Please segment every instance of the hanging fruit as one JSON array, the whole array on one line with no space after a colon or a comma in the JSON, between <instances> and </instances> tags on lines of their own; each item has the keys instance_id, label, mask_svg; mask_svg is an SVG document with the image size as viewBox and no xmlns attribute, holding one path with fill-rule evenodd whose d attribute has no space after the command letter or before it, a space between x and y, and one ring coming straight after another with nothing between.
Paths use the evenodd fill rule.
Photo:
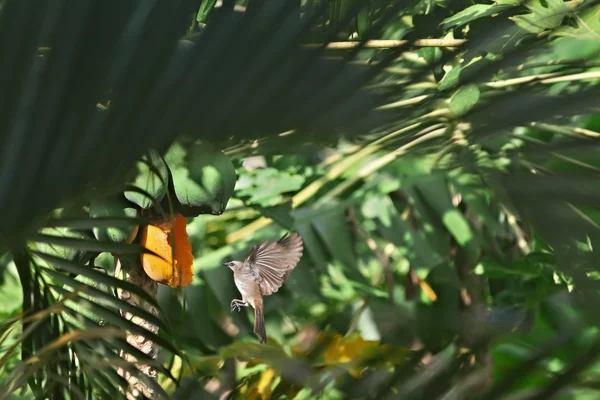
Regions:
<instances>
[{"instance_id":1,"label":"hanging fruit","mask_svg":"<svg viewBox=\"0 0 600 400\"><path fill-rule=\"evenodd\" d=\"M141 260L144 270L149 277L160 284L165 284L173 288L186 287L193 279L193 260L192 249L186 229L186 220L181 214L177 214L174 218L156 225L148 225L142 228L140 236L140 244L157 255L147 253L141 254Z\"/></svg>"}]
</instances>

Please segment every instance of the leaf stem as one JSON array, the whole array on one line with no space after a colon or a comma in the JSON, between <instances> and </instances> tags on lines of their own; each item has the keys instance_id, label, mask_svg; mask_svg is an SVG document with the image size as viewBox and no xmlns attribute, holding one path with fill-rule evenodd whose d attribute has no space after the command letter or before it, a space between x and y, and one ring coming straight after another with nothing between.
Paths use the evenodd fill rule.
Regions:
<instances>
[{"instance_id":1,"label":"leaf stem","mask_svg":"<svg viewBox=\"0 0 600 400\"><path fill-rule=\"evenodd\" d=\"M466 43L467 39L417 39L413 41L407 40L368 40L363 44L363 48L370 49L381 49L402 47L408 45L418 47L458 47ZM330 42L325 47L326 49L339 50L353 49L360 46L363 42L359 41L341 41L339 42ZM323 46L323 43L309 43L302 46L309 48L317 48Z\"/></svg>"}]
</instances>

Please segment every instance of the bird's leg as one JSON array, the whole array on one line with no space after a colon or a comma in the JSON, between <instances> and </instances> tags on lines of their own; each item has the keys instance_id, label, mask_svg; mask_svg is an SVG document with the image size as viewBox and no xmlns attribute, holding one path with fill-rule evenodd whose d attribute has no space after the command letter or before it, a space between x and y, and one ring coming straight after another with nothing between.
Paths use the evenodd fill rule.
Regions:
<instances>
[{"instance_id":1,"label":"bird's leg","mask_svg":"<svg viewBox=\"0 0 600 400\"><path fill-rule=\"evenodd\" d=\"M236 311L240 311L241 309L241 307L247 307L248 305L248 303L247 303L242 300L237 299L233 299L231 303L231 312Z\"/></svg>"}]
</instances>

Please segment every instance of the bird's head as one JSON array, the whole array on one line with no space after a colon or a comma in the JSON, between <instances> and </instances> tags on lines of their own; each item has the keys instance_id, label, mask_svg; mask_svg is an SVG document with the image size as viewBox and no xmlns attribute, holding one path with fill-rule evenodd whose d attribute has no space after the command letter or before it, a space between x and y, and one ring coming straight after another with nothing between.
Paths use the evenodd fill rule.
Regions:
<instances>
[{"instance_id":1,"label":"bird's head","mask_svg":"<svg viewBox=\"0 0 600 400\"><path fill-rule=\"evenodd\" d=\"M223 266L228 267L233 271L237 271L238 270L242 267L243 263L244 262L238 261L233 261L229 262L223 263Z\"/></svg>"}]
</instances>

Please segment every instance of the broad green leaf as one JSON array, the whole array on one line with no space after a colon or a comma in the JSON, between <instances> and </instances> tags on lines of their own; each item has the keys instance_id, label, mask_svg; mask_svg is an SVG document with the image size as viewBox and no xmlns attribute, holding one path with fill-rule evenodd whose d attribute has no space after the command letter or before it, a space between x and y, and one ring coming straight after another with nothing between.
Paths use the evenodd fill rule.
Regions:
<instances>
[{"instance_id":1,"label":"broad green leaf","mask_svg":"<svg viewBox=\"0 0 600 400\"><path fill-rule=\"evenodd\" d=\"M254 206L253 208L260 212L264 216L272 219L283 228L289 230L294 230L294 220L291 214L292 210L289 202L284 204L273 207L266 208L258 206Z\"/></svg>"},{"instance_id":2,"label":"broad green leaf","mask_svg":"<svg viewBox=\"0 0 600 400\"><path fill-rule=\"evenodd\" d=\"M282 194L299 190L305 181L304 176L283 171L279 171L274 168L259 168L242 175L240 178L241 185L236 188L236 195L240 197L249 197L248 202L263 207L270 207L278 205L283 198Z\"/></svg>"},{"instance_id":3,"label":"broad green leaf","mask_svg":"<svg viewBox=\"0 0 600 400\"><path fill-rule=\"evenodd\" d=\"M423 201L427 203L440 219L446 228L460 245L464 247L471 243L474 239L473 233L468 222L464 216L458 209L453 206L448 187L446 177L438 175L434 175L422 180L418 185L418 189L422 194Z\"/></svg>"},{"instance_id":4,"label":"broad green leaf","mask_svg":"<svg viewBox=\"0 0 600 400\"><path fill-rule=\"evenodd\" d=\"M314 264L322 271L324 271L329 261L329 257L312 224L308 223L301 224L297 224L296 229L300 234L303 239L305 251L310 257ZM298 209L293 211L294 217L300 217L304 214L308 214L309 212L303 209Z\"/></svg>"},{"instance_id":5,"label":"broad green leaf","mask_svg":"<svg viewBox=\"0 0 600 400\"><path fill-rule=\"evenodd\" d=\"M511 1L513 4L477 4L470 6L455 14L443 20L440 24L443 29L447 29L461 26L469 23L477 19L493 15L514 7L518 5L518 1Z\"/></svg>"},{"instance_id":6,"label":"broad green leaf","mask_svg":"<svg viewBox=\"0 0 600 400\"><path fill-rule=\"evenodd\" d=\"M599 45L598 40L600 37L600 19L599 15L600 9L600 5L596 5L578 14L574 22L577 27L567 26L557 31L557 34L563 36L568 36L573 39L577 39L577 41L570 40L570 43L576 48L582 45L592 46L597 48Z\"/></svg>"},{"instance_id":7,"label":"broad green leaf","mask_svg":"<svg viewBox=\"0 0 600 400\"><path fill-rule=\"evenodd\" d=\"M0 273L3 275L0 286L0 315L5 315L13 313L21 307L23 299L22 289L14 263L10 262L6 267L0 266Z\"/></svg>"},{"instance_id":8,"label":"broad green leaf","mask_svg":"<svg viewBox=\"0 0 600 400\"><path fill-rule=\"evenodd\" d=\"M280 363L283 361L287 361L291 359L290 357L280 345L269 343L265 345L260 345L256 343L246 342L235 342L228 346L221 348L220 353L222 357L226 358L235 357L242 361L265 361L271 364L278 364L285 367L285 363Z\"/></svg>"},{"instance_id":9,"label":"broad green leaf","mask_svg":"<svg viewBox=\"0 0 600 400\"><path fill-rule=\"evenodd\" d=\"M449 107L453 114L457 116L462 116L469 112L478 101L480 96L480 92L477 86L470 84L462 87L454 94L450 100Z\"/></svg>"},{"instance_id":10,"label":"broad green leaf","mask_svg":"<svg viewBox=\"0 0 600 400\"><path fill-rule=\"evenodd\" d=\"M364 37L363 36L368 30L371 27L372 23L369 11L369 8L363 8L358 14L356 19L357 21L357 32L359 36L360 37Z\"/></svg>"},{"instance_id":11,"label":"broad green leaf","mask_svg":"<svg viewBox=\"0 0 600 400\"><path fill-rule=\"evenodd\" d=\"M207 299L207 294L211 290L205 285L190 285L183 289L185 302L181 302L181 295L165 286L158 287L159 302L164 314L169 316L168 320L171 327L176 336L191 345L199 348L204 352L210 353L221 346L231 343L231 339L217 323L222 316L220 312L216 318L212 314L216 311L222 309L220 305L210 303Z\"/></svg>"},{"instance_id":12,"label":"broad green leaf","mask_svg":"<svg viewBox=\"0 0 600 400\"><path fill-rule=\"evenodd\" d=\"M234 299L239 299L241 296L234 282L232 271L228 268L221 265L223 261L222 257L217 267L209 270L201 270L200 274L208 284L208 288L212 291L217 303L221 309L229 313L231 301ZM246 308L241 310L243 311L234 313L231 315L235 324L246 332L252 332L246 313L249 312Z\"/></svg>"},{"instance_id":13,"label":"broad green leaf","mask_svg":"<svg viewBox=\"0 0 600 400\"><path fill-rule=\"evenodd\" d=\"M553 29L559 26L571 10L568 4L562 0L547 0L543 2L540 0L531 0L525 3L525 5L532 13L511 17L517 25L526 31L533 33L539 33L547 29Z\"/></svg>"},{"instance_id":14,"label":"broad green leaf","mask_svg":"<svg viewBox=\"0 0 600 400\"><path fill-rule=\"evenodd\" d=\"M410 186L405 189L410 207L411 216L408 218L404 214L402 218L404 225L408 227L415 237L415 243L419 243L421 258L431 259L432 255L437 261L434 265L425 265L430 268L438 264L444 260L445 256L450 250L450 244L448 232L441 219L441 215L430 203L430 201L440 201L435 196L449 196L445 177L438 174L432 174L414 181ZM434 191L433 195L422 190L423 186L428 186L428 189ZM406 210L398 206L402 204L399 200L395 200L398 210Z\"/></svg>"},{"instance_id":15,"label":"broad green leaf","mask_svg":"<svg viewBox=\"0 0 600 400\"><path fill-rule=\"evenodd\" d=\"M450 177L452 184L458 191L462 199L469 208L475 212L478 218L482 220L485 225L487 230L497 237L513 237L509 233L505 225L501 224L499 220L499 211L497 206L491 204L487 195L488 193L485 189L481 187L481 179L474 175L461 171L461 173Z\"/></svg>"},{"instance_id":16,"label":"broad green leaf","mask_svg":"<svg viewBox=\"0 0 600 400\"><path fill-rule=\"evenodd\" d=\"M426 47L418 50L417 53L418 55L425 60L428 65L434 66L438 63L442 56L442 52L439 48L435 47Z\"/></svg>"},{"instance_id":17,"label":"broad green leaf","mask_svg":"<svg viewBox=\"0 0 600 400\"><path fill-rule=\"evenodd\" d=\"M322 208L328 211L312 223L322 242L332 256L336 259L341 261L345 268L344 271L347 276L355 281L364 282L364 278L357 269L357 263L355 251L345 215L345 209L334 205L329 205Z\"/></svg>"},{"instance_id":18,"label":"broad green leaf","mask_svg":"<svg viewBox=\"0 0 600 400\"><path fill-rule=\"evenodd\" d=\"M462 214L456 209L452 209L445 212L442 217L443 222L455 238L459 244L464 247L473 239L473 235L471 231L470 227L468 223Z\"/></svg>"},{"instance_id":19,"label":"broad green leaf","mask_svg":"<svg viewBox=\"0 0 600 400\"><path fill-rule=\"evenodd\" d=\"M379 222L377 225L377 231L385 240L395 245L401 255L410 261L410 265L417 269L429 269L443 261L443 257L432 244L428 239L426 232L421 229L417 229L411 225L409 221L404 220L395 210L392 214L392 225L388 227Z\"/></svg>"},{"instance_id":20,"label":"broad green leaf","mask_svg":"<svg viewBox=\"0 0 600 400\"><path fill-rule=\"evenodd\" d=\"M502 379L514 373L515 366L524 364L535 356L532 352L532 348L522 343L500 343L493 348L493 358L498 362L494 366L494 377L501 383ZM547 384L548 380L548 372L543 369L536 368L531 370L524 376L520 376L516 382L515 389L524 388L532 388L541 387Z\"/></svg>"},{"instance_id":21,"label":"broad green leaf","mask_svg":"<svg viewBox=\"0 0 600 400\"><path fill-rule=\"evenodd\" d=\"M129 206L126 202L119 199L109 198L103 199L93 199L90 203L89 208L90 216L94 218L109 217L116 218L137 217L137 210ZM114 227L93 227L94 236L100 241L107 241L119 243L124 242L129 239L133 239L133 237L137 233L138 225L131 224L128 228Z\"/></svg>"},{"instance_id":22,"label":"broad green leaf","mask_svg":"<svg viewBox=\"0 0 600 400\"><path fill-rule=\"evenodd\" d=\"M188 305L183 316L183 322L186 326L190 327L190 321L193 321L193 332L197 340L201 340L210 348L215 350L223 346L230 344L235 338L230 337L223 329L221 322L223 317L222 307L210 286L204 285L190 285L184 289ZM250 324L248 324L244 314L238 314L238 318L244 321L238 325L242 335L251 333Z\"/></svg>"},{"instance_id":23,"label":"broad green leaf","mask_svg":"<svg viewBox=\"0 0 600 400\"><path fill-rule=\"evenodd\" d=\"M322 294L319 289L318 273L318 269L301 260L300 263L293 271L290 275L285 285L289 290L297 296L301 297L304 299L310 299L312 300L322 298Z\"/></svg>"},{"instance_id":24,"label":"broad green leaf","mask_svg":"<svg viewBox=\"0 0 600 400\"><path fill-rule=\"evenodd\" d=\"M374 195L366 197L368 198L362 203L361 207L361 211L364 216L371 219L378 218L384 226L390 227L392 223L391 220L391 209L393 208L393 204L388 196L380 195Z\"/></svg>"},{"instance_id":25,"label":"broad green leaf","mask_svg":"<svg viewBox=\"0 0 600 400\"><path fill-rule=\"evenodd\" d=\"M452 88L458 84L460 78L462 67L458 65L459 66L453 66L451 70L448 73L447 72L439 83L438 90L443 91Z\"/></svg>"},{"instance_id":26,"label":"broad green leaf","mask_svg":"<svg viewBox=\"0 0 600 400\"><path fill-rule=\"evenodd\" d=\"M233 194L236 182L236 173L233 165L228 157L222 152L207 142L200 142L184 146L181 142L175 142L167 152L165 156L165 160L169 166L172 176L174 189L176 198L181 205L192 210L197 209L197 214L202 213L220 214L224 211L229 200Z\"/></svg>"},{"instance_id":27,"label":"broad green leaf","mask_svg":"<svg viewBox=\"0 0 600 400\"><path fill-rule=\"evenodd\" d=\"M138 192L130 191L125 191L125 197L130 201L137 205L142 209L146 209L150 208L161 201L167 192L169 181L168 168L164 161L156 151L150 150L136 165L135 177L132 181L133 185L150 194L151 198Z\"/></svg>"},{"instance_id":28,"label":"broad green leaf","mask_svg":"<svg viewBox=\"0 0 600 400\"><path fill-rule=\"evenodd\" d=\"M447 263L443 263L430 270L427 276L427 280L438 299L434 302L418 302L416 307L417 313L416 319L419 335L422 339L427 347L433 351L440 350L446 346L457 332L461 330L461 326L456 324L460 317L460 304L457 300L460 295L461 284L456 271L452 266Z\"/></svg>"},{"instance_id":29,"label":"broad green leaf","mask_svg":"<svg viewBox=\"0 0 600 400\"><path fill-rule=\"evenodd\" d=\"M591 32L592 38L580 39L567 36L558 38L552 42L553 51L547 54L543 60L547 59L550 64L557 59L571 59L575 62L579 59L593 59L596 55L600 53L600 42L598 39L600 33ZM582 31L588 32L590 31L582 28ZM562 30L558 30L557 32L562 32Z\"/></svg>"}]
</instances>

